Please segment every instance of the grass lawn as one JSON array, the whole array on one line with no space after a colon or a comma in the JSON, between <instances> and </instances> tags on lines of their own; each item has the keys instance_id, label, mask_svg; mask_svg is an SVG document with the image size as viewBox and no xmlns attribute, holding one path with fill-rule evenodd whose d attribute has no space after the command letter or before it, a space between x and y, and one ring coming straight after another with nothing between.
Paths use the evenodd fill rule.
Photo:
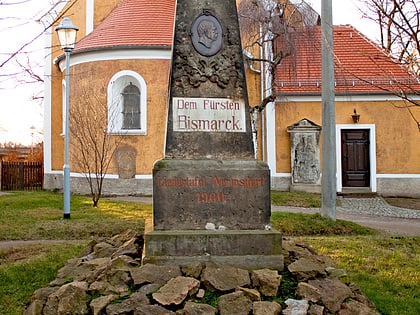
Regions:
<instances>
[{"instance_id":1,"label":"grass lawn","mask_svg":"<svg viewBox=\"0 0 420 315\"><path fill-rule=\"evenodd\" d=\"M109 237L130 228L144 231L144 218L150 218L152 211L151 204L133 203L101 199L98 208L93 208L89 197L71 196L71 220L62 220L62 194L42 191L34 192L14 193L0 196L0 240L62 240L62 243L44 242L39 245L28 245L14 248L8 247L0 248L0 314L14 315L22 314L26 304L29 303L31 294L38 288L44 287L55 278L57 270L65 264L66 260L75 256L84 248L91 237ZM346 269L352 278L362 289L365 294L375 303L382 314L393 315L417 315L420 308L420 237L395 237L378 233L370 229L362 227L354 223L340 220L334 223L318 215L297 214L276 212L272 216L272 225L286 236L304 240L317 249L319 253L331 256L341 268ZM320 207L320 196L315 194L277 193L273 194L273 204L309 207Z\"/></svg>"}]
</instances>

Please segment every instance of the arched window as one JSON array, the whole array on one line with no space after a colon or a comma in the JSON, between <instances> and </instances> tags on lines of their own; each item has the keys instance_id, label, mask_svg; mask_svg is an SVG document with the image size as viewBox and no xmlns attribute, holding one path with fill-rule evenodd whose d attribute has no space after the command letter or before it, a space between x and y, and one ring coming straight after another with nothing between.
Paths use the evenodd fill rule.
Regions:
<instances>
[{"instance_id":1,"label":"arched window","mask_svg":"<svg viewBox=\"0 0 420 315\"><path fill-rule=\"evenodd\" d=\"M128 70L118 72L114 75L109 83L108 88L108 132L111 133L137 134L142 135L146 134L147 130L147 89L145 81L138 73Z\"/></svg>"},{"instance_id":2,"label":"arched window","mask_svg":"<svg viewBox=\"0 0 420 315\"><path fill-rule=\"evenodd\" d=\"M123 120L122 129L141 129L140 118L141 111L140 110L140 91L137 86L133 85L130 81L130 84L124 88L123 93Z\"/></svg>"}]
</instances>

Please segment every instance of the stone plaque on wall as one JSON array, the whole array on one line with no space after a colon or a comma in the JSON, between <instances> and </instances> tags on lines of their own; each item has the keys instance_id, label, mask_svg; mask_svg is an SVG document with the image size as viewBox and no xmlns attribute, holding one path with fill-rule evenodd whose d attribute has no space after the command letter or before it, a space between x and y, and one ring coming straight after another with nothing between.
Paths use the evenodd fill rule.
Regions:
<instances>
[{"instance_id":1,"label":"stone plaque on wall","mask_svg":"<svg viewBox=\"0 0 420 315\"><path fill-rule=\"evenodd\" d=\"M290 133L291 149L292 185L320 185L320 156L319 139L321 127L307 119L303 119L293 125L288 127L288 132Z\"/></svg>"},{"instance_id":2,"label":"stone plaque on wall","mask_svg":"<svg viewBox=\"0 0 420 315\"><path fill-rule=\"evenodd\" d=\"M116 153L118 169L118 174L121 179L127 179L134 178L136 173L136 160L137 152L135 148L128 146L123 146L119 148L118 149Z\"/></svg>"}]
</instances>

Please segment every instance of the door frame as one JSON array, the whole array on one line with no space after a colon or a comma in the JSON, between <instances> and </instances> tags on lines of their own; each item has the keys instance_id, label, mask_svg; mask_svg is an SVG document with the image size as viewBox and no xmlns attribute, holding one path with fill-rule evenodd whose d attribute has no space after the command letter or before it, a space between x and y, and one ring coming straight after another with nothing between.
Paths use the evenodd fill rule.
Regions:
<instances>
[{"instance_id":1,"label":"door frame","mask_svg":"<svg viewBox=\"0 0 420 315\"><path fill-rule=\"evenodd\" d=\"M353 129L365 129L369 130L369 154L370 176L370 187L371 192L377 192L377 185L376 176L377 178L376 169L376 129L374 124L336 124L336 164L337 192L342 192L342 168L341 157L342 153L341 140L341 131L344 129L348 130Z\"/></svg>"}]
</instances>

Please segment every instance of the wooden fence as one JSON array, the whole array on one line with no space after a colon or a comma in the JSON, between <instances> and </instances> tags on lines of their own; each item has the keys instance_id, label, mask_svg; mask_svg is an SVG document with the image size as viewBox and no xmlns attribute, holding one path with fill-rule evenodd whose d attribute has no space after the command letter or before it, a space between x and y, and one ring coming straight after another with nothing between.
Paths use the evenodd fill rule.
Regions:
<instances>
[{"instance_id":1,"label":"wooden fence","mask_svg":"<svg viewBox=\"0 0 420 315\"><path fill-rule=\"evenodd\" d=\"M43 162L1 162L1 190L35 190L42 189L43 181Z\"/></svg>"}]
</instances>

